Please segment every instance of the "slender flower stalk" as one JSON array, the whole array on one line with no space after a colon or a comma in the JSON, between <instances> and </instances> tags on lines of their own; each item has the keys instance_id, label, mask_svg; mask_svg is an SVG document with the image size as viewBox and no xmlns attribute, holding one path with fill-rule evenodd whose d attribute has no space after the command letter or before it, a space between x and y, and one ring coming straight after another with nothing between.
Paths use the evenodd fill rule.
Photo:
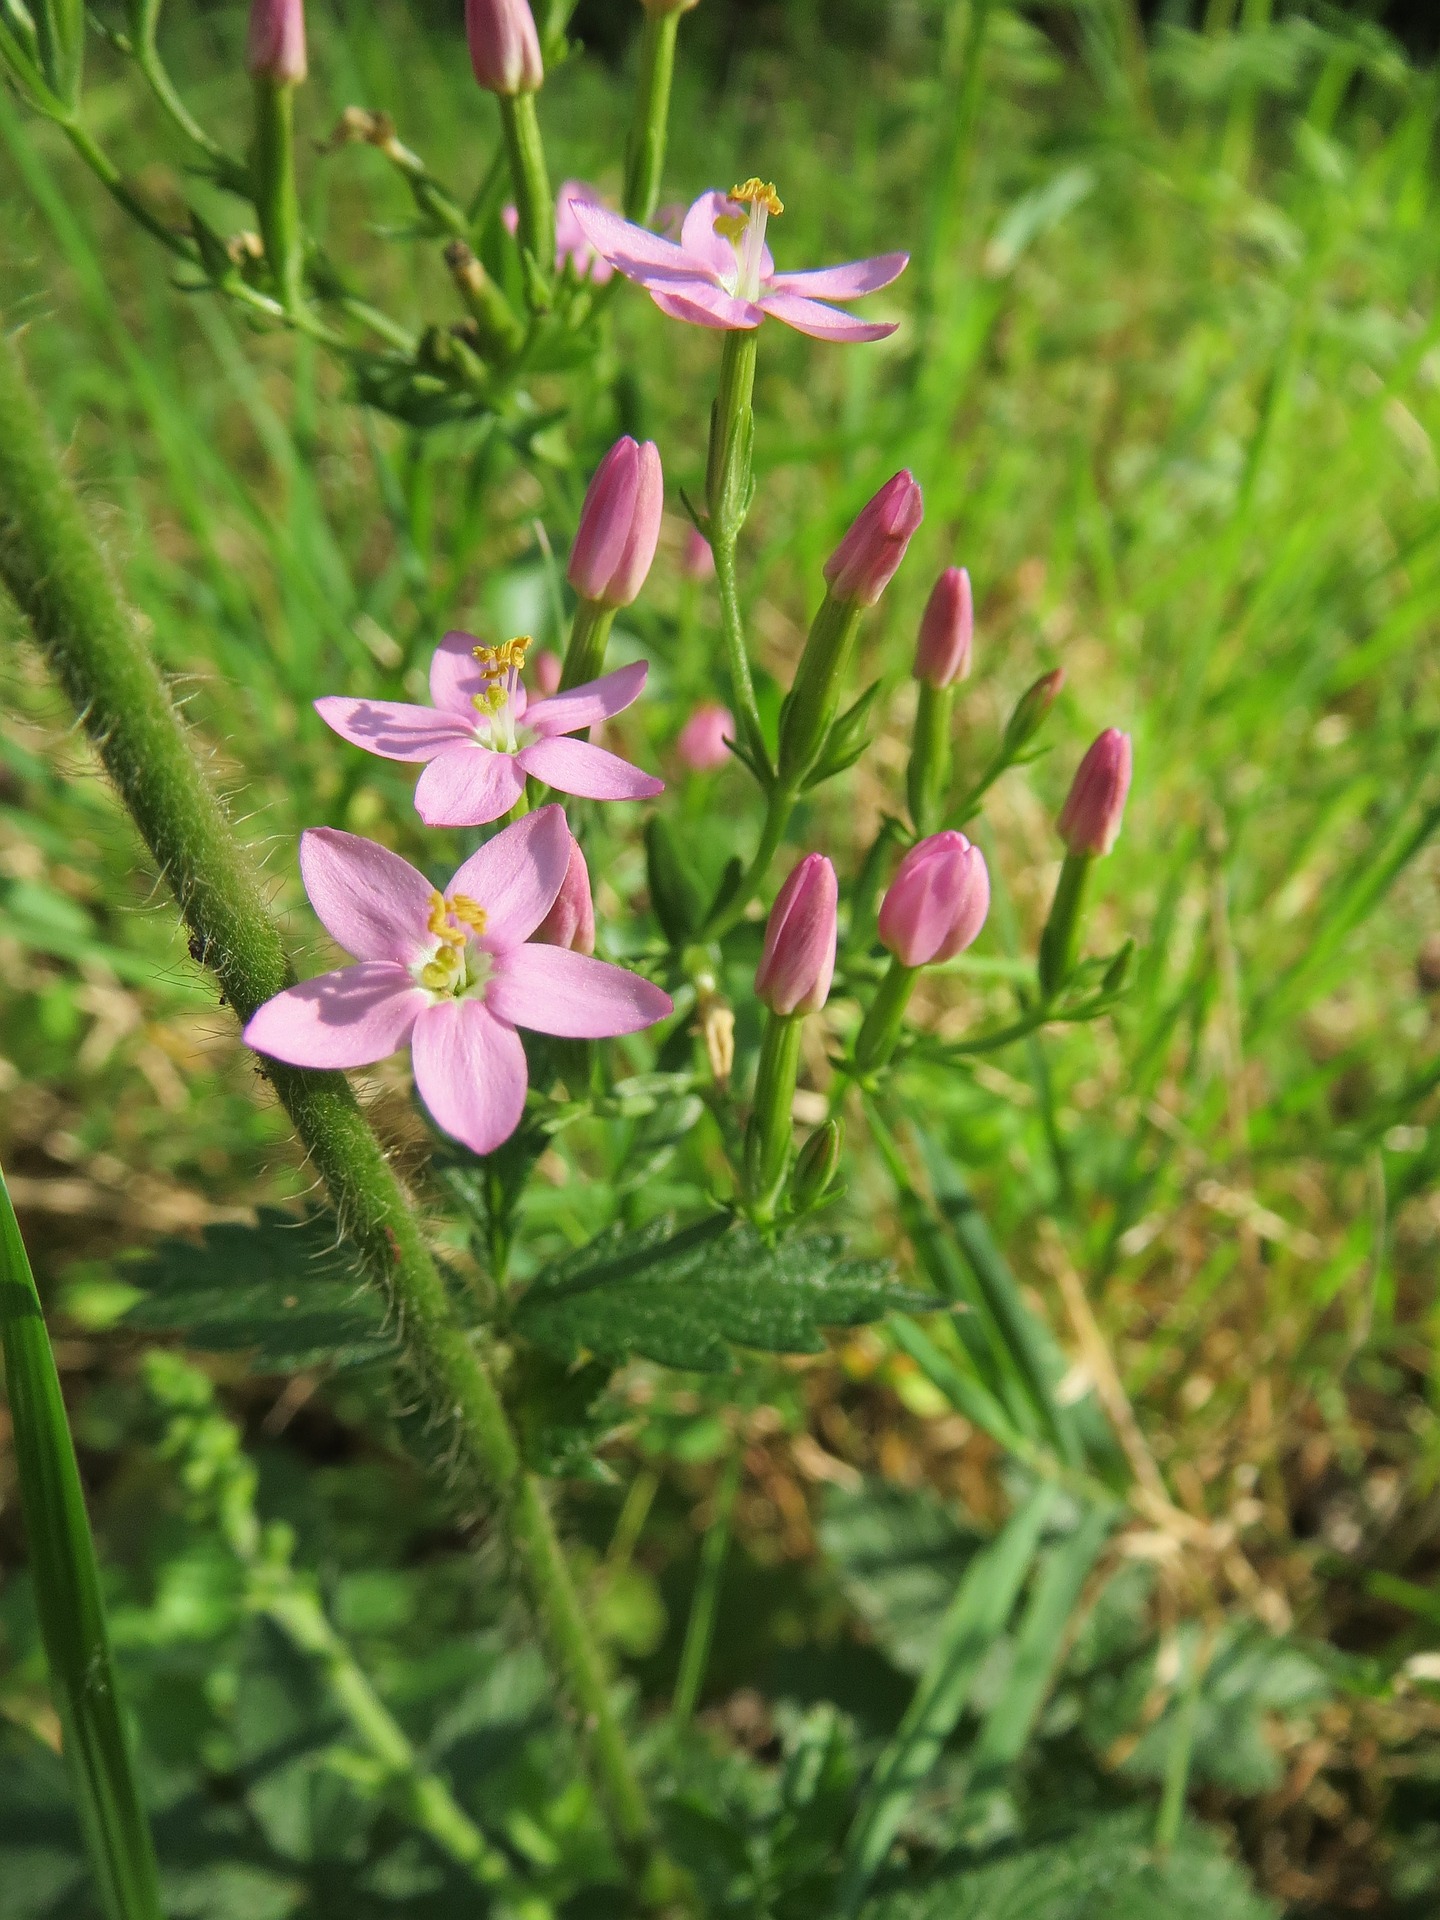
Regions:
<instances>
[{"instance_id":1,"label":"slender flower stalk","mask_svg":"<svg viewBox=\"0 0 1440 1920\"><path fill-rule=\"evenodd\" d=\"M664 169L677 34L681 14L697 4L697 0L644 0L646 17L642 33L635 101L626 148L623 204L625 216L643 227L652 222Z\"/></svg>"},{"instance_id":2,"label":"slender flower stalk","mask_svg":"<svg viewBox=\"0 0 1440 1920\"><path fill-rule=\"evenodd\" d=\"M1074 971L1083 915L1084 894L1092 861L1111 852L1119 833L1132 773L1132 750L1129 736L1112 727L1099 734L1081 761L1056 824L1067 850L1040 945L1037 971L1042 994L1049 1001L1059 992Z\"/></svg>"},{"instance_id":3,"label":"slender flower stalk","mask_svg":"<svg viewBox=\"0 0 1440 1920\"><path fill-rule=\"evenodd\" d=\"M952 774L951 731L955 683L969 675L973 634L973 602L968 572L950 566L938 578L922 617L913 672L918 685L917 707L907 772L907 794L912 821L919 835L928 834L937 825Z\"/></svg>"},{"instance_id":4,"label":"slender flower stalk","mask_svg":"<svg viewBox=\"0 0 1440 1920\"><path fill-rule=\"evenodd\" d=\"M793 1105L799 1057L800 1029L804 1016L823 1007L828 997L836 958L838 886L834 868L824 856L811 853L798 864L781 889L769 917L762 956L755 978L756 996L769 1009L762 1041L754 1106L745 1141L745 1183L752 1214L760 1222L772 1220L790 1159Z\"/></svg>"},{"instance_id":5,"label":"slender flower stalk","mask_svg":"<svg viewBox=\"0 0 1440 1920\"><path fill-rule=\"evenodd\" d=\"M531 699L519 675L530 641L522 637L496 647L482 645L471 634L452 630L433 656L430 674L431 707L328 695L315 702L317 712L341 738L383 758L426 765L414 791L417 810L427 825L481 825L502 817L518 802L529 776L560 791L598 800L650 799L663 790L663 783L589 741L568 737L624 710L640 696L649 668L642 661L550 697Z\"/></svg>"},{"instance_id":6,"label":"slender flower stalk","mask_svg":"<svg viewBox=\"0 0 1440 1920\"><path fill-rule=\"evenodd\" d=\"M252 164L256 206L276 296L291 315L299 309L303 293L303 247L296 181L294 145L294 92L308 75L303 0L253 0L248 26L247 65L253 81L255 112Z\"/></svg>"},{"instance_id":7,"label":"slender flower stalk","mask_svg":"<svg viewBox=\"0 0 1440 1920\"><path fill-rule=\"evenodd\" d=\"M990 892L988 871L982 854L959 832L945 831L918 842L903 858L881 905L878 929L881 942L892 955L891 964L864 1019L855 1047L855 1062L862 1072L871 1072L886 1062L894 1051L916 975L921 967L946 961L970 946L979 935L988 912Z\"/></svg>"},{"instance_id":8,"label":"slender flower stalk","mask_svg":"<svg viewBox=\"0 0 1440 1920\"><path fill-rule=\"evenodd\" d=\"M466 33L476 82L497 96L518 213L518 237L542 283L549 278L555 253L555 216L534 97L544 80L544 64L529 0L466 0Z\"/></svg>"}]
</instances>

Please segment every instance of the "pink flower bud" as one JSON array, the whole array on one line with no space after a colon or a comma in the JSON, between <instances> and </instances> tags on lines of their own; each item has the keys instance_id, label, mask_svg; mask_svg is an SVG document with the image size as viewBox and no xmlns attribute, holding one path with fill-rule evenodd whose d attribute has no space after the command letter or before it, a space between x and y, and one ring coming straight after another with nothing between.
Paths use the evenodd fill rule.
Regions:
<instances>
[{"instance_id":1,"label":"pink flower bud","mask_svg":"<svg viewBox=\"0 0 1440 1920\"><path fill-rule=\"evenodd\" d=\"M474 75L481 86L495 94L509 96L537 91L543 83L544 70L537 30L528 0L466 0L466 30Z\"/></svg>"},{"instance_id":2,"label":"pink flower bud","mask_svg":"<svg viewBox=\"0 0 1440 1920\"><path fill-rule=\"evenodd\" d=\"M834 868L826 857L813 853L802 859L781 888L768 919L762 957L755 977L756 996L776 1014L814 1013L825 1004L830 988L836 958L838 886Z\"/></svg>"},{"instance_id":3,"label":"pink flower bud","mask_svg":"<svg viewBox=\"0 0 1440 1920\"><path fill-rule=\"evenodd\" d=\"M587 865L579 845L572 837L567 871L557 896L545 918L530 937L533 941L565 948L587 955L593 954L595 943L594 911Z\"/></svg>"},{"instance_id":4,"label":"pink flower bud","mask_svg":"<svg viewBox=\"0 0 1440 1920\"><path fill-rule=\"evenodd\" d=\"M581 598L611 607L627 606L636 598L648 574L658 543L663 503L663 479L659 452L653 441L641 445L627 435L611 446L588 488L566 575Z\"/></svg>"},{"instance_id":5,"label":"pink flower bud","mask_svg":"<svg viewBox=\"0 0 1440 1920\"><path fill-rule=\"evenodd\" d=\"M303 0L252 0L248 29L246 65L252 76L268 79L278 84L299 84L307 77L306 39Z\"/></svg>"},{"instance_id":6,"label":"pink flower bud","mask_svg":"<svg viewBox=\"0 0 1440 1920\"><path fill-rule=\"evenodd\" d=\"M940 690L970 675L973 631L973 599L968 571L951 566L940 575L930 595L921 621L914 666L914 677Z\"/></svg>"},{"instance_id":7,"label":"pink flower bud","mask_svg":"<svg viewBox=\"0 0 1440 1920\"><path fill-rule=\"evenodd\" d=\"M878 923L880 941L904 965L912 968L952 958L974 942L985 922L990 896L988 872L982 853L957 831L944 831L920 841L904 856L882 903Z\"/></svg>"},{"instance_id":8,"label":"pink flower bud","mask_svg":"<svg viewBox=\"0 0 1440 1920\"><path fill-rule=\"evenodd\" d=\"M1056 825L1071 854L1095 856L1108 854L1118 837L1132 774L1132 749L1129 735L1112 728L1103 731L1090 747L1077 770Z\"/></svg>"},{"instance_id":9,"label":"pink flower bud","mask_svg":"<svg viewBox=\"0 0 1440 1920\"><path fill-rule=\"evenodd\" d=\"M910 471L904 469L889 480L863 508L824 567L824 576L834 599L871 607L876 603L903 559L910 540L923 519L923 496Z\"/></svg>"},{"instance_id":10,"label":"pink flower bud","mask_svg":"<svg viewBox=\"0 0 1440 1920\"><path fill-rule=\"evenodd\" d=\"M701 583L715 575L714 555L709 543L693 524L688 532L681 560L681 572L685 578Z\"/></svg>"},{"instance_id":11,"label":"pink flower bud","mask_svg":"<svg viewBox=\"0 0 1440 1920\"><path fill-rule=\"evenodd\" d=\"M556 693L559 689L563 671L563 662L560 656L548 649L543 649L536 655L534 663L534 678L539 691L547 697Z\"/></svg>"},{"instance_id":12,"label":"pink flower bud","mask_svg":"<svg viewBox=\"0 0 1440 1920\"><path fill-rule=\"evenodd\" d=\"M677 756L685 767L694 772L708 771L724 765L731 758L727 742L736 738L735 720L729 710L717 703L710 702L699 705L687 721L676 741Z\"/></svg>"}]
</instances>

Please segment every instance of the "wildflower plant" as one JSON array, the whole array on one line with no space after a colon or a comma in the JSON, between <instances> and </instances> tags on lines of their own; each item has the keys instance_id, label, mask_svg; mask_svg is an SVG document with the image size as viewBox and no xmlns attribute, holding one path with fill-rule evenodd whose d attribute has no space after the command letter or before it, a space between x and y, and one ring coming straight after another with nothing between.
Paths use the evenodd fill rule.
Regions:
<instances>
[{"instance_id":1,"label":"wildflower plant","mask_svg":"<svg viewBox=\"0 0 1440 1920\"><path fill-rule=\"evenodd\" d=\"M811 586L816 610L776 711L761 706L743 582L745 525L755 503L755 370L777 320L819 353L868 352L902 323L843 310L901 281L906 252L820 268L784 264L781 196L758 177L701 193L672 241L652 230L677 30L688 6L649 0L621 212L572 181L553 199L541 125L546 71L565 54L563 5L537 20L524 0L468 0L464 18L474 76L498 103L496 161L470 198L440 181L384 116L351 108L331 144L370 143L407 183L421 231L443 254L461 313L413 335L338 271L301 219L293 109L308 72L300 0L255 0L248 49L256 119L247 157L229 154L192 116L159 59L154 9L138 5L127 45L198 169L254 205L258 249L215 231L195 208L176 226L113 169L86 120L76 12L60 0L0 9L0 49L13 81L175 263L182 284L322 346L347 366L358 398L421 431L459 419L489 422L524 459L538 379L594 361L608 304L638 284L669 320L719 333L704 471L677 485L670 451L623 433L598 463L575 521L565 578L575 596L565 656L547 691L526 684L527 635L437 633L428 702L308 689L336 752L420 765L412 819L377 822L378 841L313 822L294 859L315 914L352 963L295 980L249 866L213 798L46 444L9 347L0 348L0 569L99 749L325 1187L342 1245L393 1315L411 1397L444 1440L447 1482L493 1515L583 1750L603 1859L593 1878L626 1884L638 1911L697 1912L703 1903L664 1759L629 1724L551 1517L555 1460L605 1474L591 1413L615 1368L637 1359L761 1384L755 1354L815 1351L825 1329L898 1315L896 1340L1021 1462L1036 1487L992 1546L990 1595L1020 1591L1062 1485L1085 1517L1061 1535L1078 1591L1132 1490L1121 1462L1056 1399L1051 1351L1009 1278L991 1268L965 1300L899 1283L887 1252L839 1207L846 1187L905 1172L894 1138L911 1060L952 1063L1059 1023L1099 1019L1123 992L1128 953L1086 957L1084 906L1092 865L1115 845L1131 775L1130 740L1110 728L1083 760L1058 824L1066 855L1037 955L1019 968L1010 1012L938 1039L912 1010L922 974L943 983L985 933L994 880L983 844L987 792L1036 752L1061 676L1036 681L978 763L954 752L955 709L984 631L964 569L944 567L915 637L909 761L867 846L835 840L809 796L850 777L886 720L887 690L855 684L867 620L907 559L924 515L924 476L900 469L859 509ZM685 570L695 591L716 579L724 673L678 732L679 794L645 769L646 749L591 737L644 710L649 662L611 654L617 613L645 599L667 489L690 523ZM858 1912L924 1770L907 1720L830 1833L819 1911ZM576 1138L576 1179L608 1136L599 1231L563 1253L526 1246L526 1211L542 1156ZM342 1076L407 1052L434 1176L407 1193ZM726 1521L720 1517L688 1633L676 1724L683 1726L703 1684ZM723 779L742 848L716 878L683 788L696 773ZM125 1773L123 1745L109 1726L101 1757L75 1775L102 1856L114 1805L138 1854L133 1793L106 1794L105 1771ZM397 1807L453 1857L466 1842L406 1751ZM488 1840L466 1866L521 1913L553 1911ZM664 1205L649 1190L687 1135L697 1147ZM560 1452L535 1439L546 1394L567 1408ZM116 1911L152 1912L143 1862ZM436 1249L463 1239L475 1285ZM49 1652L58 1671L78 1655L57 1626ZM402 832L421 850L418 866L381 842Z\"/></svg>"}]
</instances>

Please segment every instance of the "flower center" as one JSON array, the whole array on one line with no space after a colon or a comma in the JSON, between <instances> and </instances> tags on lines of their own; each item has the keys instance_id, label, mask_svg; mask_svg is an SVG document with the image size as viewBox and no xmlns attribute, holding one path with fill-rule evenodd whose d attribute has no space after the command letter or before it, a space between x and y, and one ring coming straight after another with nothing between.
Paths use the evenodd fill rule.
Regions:
<instances>
[{"instance_id":1,"label":"flower center","mask_svg":"<svg viewBox=\"0 0 1440 1920\"><path fill-rule=\"evenodd\" d=\"M439 943L431 957L410 969L417 983L438 998L462 999L482 994L493 969L490 956L476 943L488 924L486 912L478 903L463 894L447 898L436 890L431 896L427 928Z\"/></svg>"},{"instance_id":2,"label":"flower center","mask_svg":"<svg viewBox=\"0 0 1440 1920\"><path fill-rule=\"evenodd\" d=\"M487 744L495 751L515 753L521 743L517 738L513 710L514 698L520 687L520 672L532 641L529 636L519 636L496 646L477 646L471 651L479 666L484 686L471 699L487 735Z\"/></svg>"},{"instance_id":3,"label":"flower center","mask_svg":"<svg viewBox=\"0 0 1440 1920\"><path fill-rule=\"evenodd\" d=\"M753 177L731 189L727 199L746 208L745 213L723 214L714 221L714 231L731 242L737 255L738 277L734 292L739 299L755 300L760 290L764 244L768 217L783 214L783 205L773 185Z\"/></svg>"}]
</instances>

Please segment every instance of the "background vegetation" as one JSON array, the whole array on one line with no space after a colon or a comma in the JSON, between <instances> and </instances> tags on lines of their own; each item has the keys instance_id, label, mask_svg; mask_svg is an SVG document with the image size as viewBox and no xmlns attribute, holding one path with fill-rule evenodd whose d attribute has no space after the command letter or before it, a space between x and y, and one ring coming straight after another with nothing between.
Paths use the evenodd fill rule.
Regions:
<instances>
[{"instance_id":1,"label":"background vegetation","mask_svg":"<svg viewBox=\"0 0 1440 1920\"><path fill-rule=\"evenodd\" d=\"M917 1061L838 1223L932 1281L975 1245L958 1173L1065 1361L1061 1403L1097 1390L1156 1505L1093 1563L1061 1528L1012 1632L996 1631L963 1723L900 1830L914 1859L970 1848L975 1914L1432 1912L1440 1891L1440 1511L1434 1280L1439 1233L1440 547L1437 78L1373 24L1323 8L1168 10L1145 50L1110 6L991 10L977 70L966 4L701 6L683 26L667 194L761 173L780 185L782 263L910 247L894 341L846 354L767 328L757 393L759 497L750 525L751 630L772 670L797 657L821 562L856 506L900 464L925 485L927 521L866 640L865 677L884 677L882 749L805 816L804 837L846 861L870 839L904 766L914 624L936 569L961 560L977 585L977 662L956 751L980 763L1020 689L1056 663L1068 674L1050 753L999 787L984 826L998 904L973 962L926 992L941 1038L1001 1002L1043 918L1059 852L1049 825L1080 746L1105 723L1134 733L1136 785L1091 945L1138 944L1133 988L1113 1017L962 1064ZM406 1799L430 1775L561 1904L604 1851L538 1656L523 1644L501 1571L405 1454L344 1280L315 1283L314 1324L272 1327L222 1229L309 1200L309 1179L7 604L0 604L0 1150L53 1319L174 1914L453 1913L477 1893ZM403 684L448 624L560 633L556 567L595 457L622 426L658 438L677 513L650 588L617 641L655 662L628 738L672 775L718 869L741 787L739 771L684 785L670 743L696 697L723 693L710 592L681 582L678 494L701 476L714 344L621 291L604 360L568 434L537 417L526 463L474 425L418 435L359 407L306 342L245 332L218 302L185 297L53 135L0 88L0 296L91 509L285 904L302 953L324 952L295 885L294 835L323 820L417 851L403 773L340 751L308 708L314 693ZM680 1738L674 1842L717 1912L806 1914L853 1792L925 1667L959 1573L1018 1496L1017 1462L957 1408L891 1327L732 1379L631 1364L603 1402L606 1468L566 1484L574 1553L650 1745ZM439 174L473 184L497 140L448 9L316 8L302 132L319 143L347 103L389 110ZM7 1464L0 1452L0 1880L14 1916L86 1913ZM636 1093L634 1107L551 1146L525 1199L522 1265L684 1198L704 1148L693 1115ZM306 154L309 214L364 282L417 322L453 298L434 244L393 245L412 203L374 152ZM541 100L555 172L616 189L634 47L598 6ZM240 8L176 9L166 48L194 103L244 146ZM163 199L165 142L129 74L97 52L87 91L92 124ZM734 1507L697 1727L665 1729L708 1528ZM209 1321L182 1352L144 1329L182 1257L127 1263L129 1250L205 1231ZM366 1099L416 1179L442 1185L394 1075L376 1069ZM602 917L645 935L639 826L599 886ZM1182 1862L1164 1891L1108 1893L1157 1836ZM361 1697L395 1729L389 1762L356 1726ZM610 1177L638 1134L651 1145L640 1182ZM886 1911L966 1913L946 1891ZM1184 1796L1219 1836L1177 1822Z\"/></svg>"}]
</instances>

